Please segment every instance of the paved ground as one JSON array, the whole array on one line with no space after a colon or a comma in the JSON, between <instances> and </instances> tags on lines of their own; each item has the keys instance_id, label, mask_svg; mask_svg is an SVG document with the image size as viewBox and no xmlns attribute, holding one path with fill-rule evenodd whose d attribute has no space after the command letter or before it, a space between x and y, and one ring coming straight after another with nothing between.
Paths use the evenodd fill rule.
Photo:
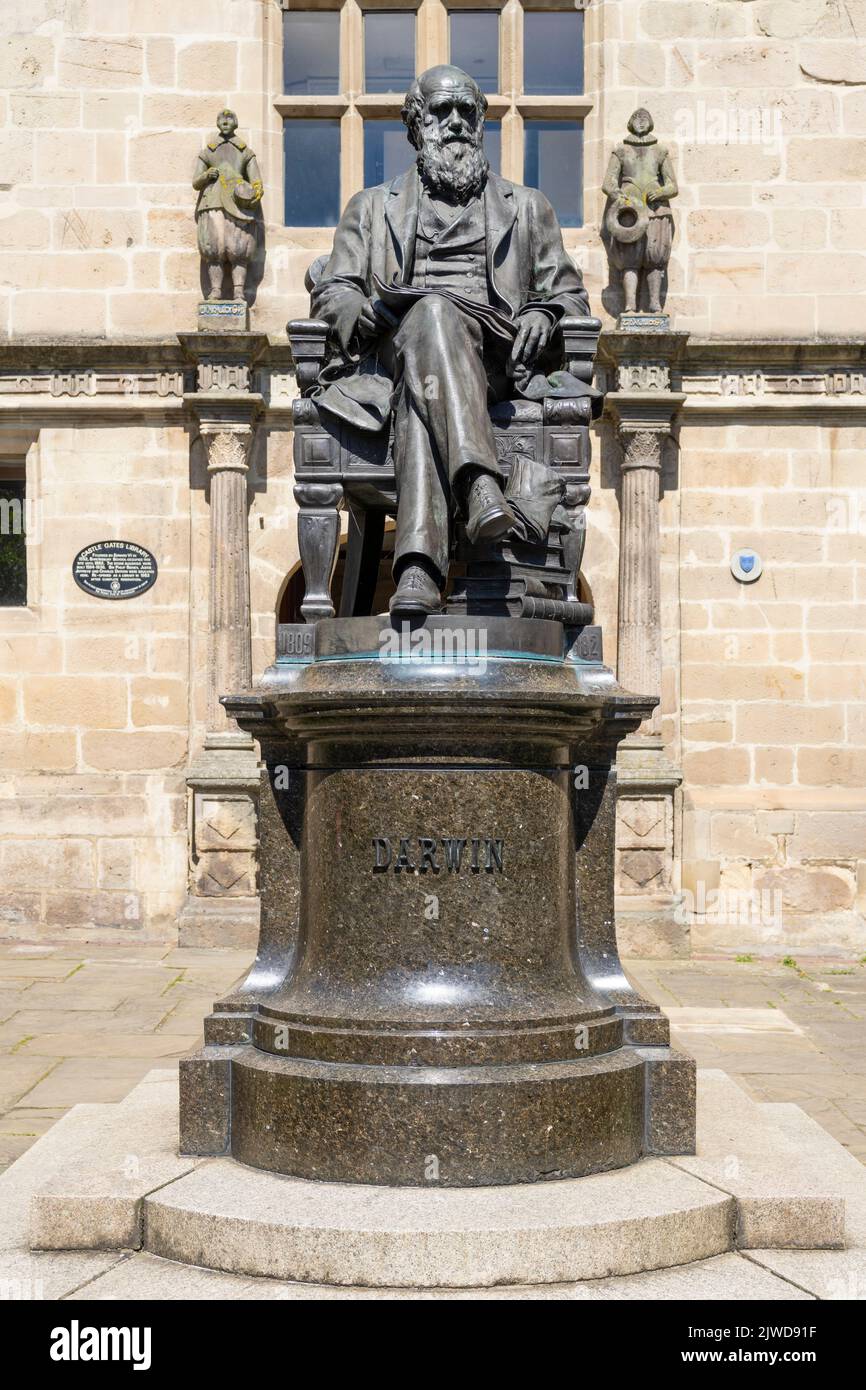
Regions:
<instances>
[{"instance_id":1,"label":"paved ground","mask_svg":"<svg viewBox=\"0 0 866 1390\"><path fill-rule=\"evenodd\" d=\"M0 1169L7 1166L74 1103L120 1100L149 1069L166 1065L198 1043L202 1016L246 968L250 953L151 946L34 946L0 942ZM796 1102L864 1163L866 1159L866 963L799 959L793 962L741 959L629 963L634 982L669 1012L680 1042L702 1066L719 1067L736 1077L756 1099Z\"/></svg>"}]
</instances>

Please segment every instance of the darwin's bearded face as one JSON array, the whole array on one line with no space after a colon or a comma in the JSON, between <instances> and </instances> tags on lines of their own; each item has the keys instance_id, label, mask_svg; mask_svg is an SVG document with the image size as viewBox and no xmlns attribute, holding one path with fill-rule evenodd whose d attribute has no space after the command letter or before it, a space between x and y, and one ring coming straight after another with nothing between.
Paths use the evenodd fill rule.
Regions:
<instances>
[{"instance_id":1,"label":"darwin's bearded face","mask_svg":"<svg viewBox=\"0 0 866 1390\"><path fill-rule=\"evenodd\" d=\"M484 99L473 81L456 69L435 69L419 78L418 89L407 98L410 117L407 121L412 141L418 151L418 167L422 179L429 192L452 201L464 202L481 191L486 179L489 165L483 150Z\"/></svg>"}]
</instances>

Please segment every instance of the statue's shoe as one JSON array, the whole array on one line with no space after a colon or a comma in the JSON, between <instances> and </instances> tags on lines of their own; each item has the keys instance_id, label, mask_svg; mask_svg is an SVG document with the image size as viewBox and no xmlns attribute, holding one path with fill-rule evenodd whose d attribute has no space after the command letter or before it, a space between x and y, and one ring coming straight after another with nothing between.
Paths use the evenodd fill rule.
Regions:
<instances>
[{"instance_id":1,"label":"statue's shoe","mask_svg":"<svg viewBox=\"0 0 866 1390\"><path fill-rule=\"evenodd\" d=\"M503 538L515 523L515 515L507 503L496 479L491 474L481 473L474 479L469 490L467 502L466 537L471 545L480 540L494 541Z\"/></svg>"},{"instance_id":2,"label":"statue's shoe","mask_svg":"<svg viewBox=\"0 0 866 1390\"><path fill-rule=\"evenodd\" d=\"M390 613L395 616L437 613L441 608L441 594L438 586L424 568L418 565L410 565L405 568L400 577L397 588L389 603Z\"/></svg>"}]
</instances>

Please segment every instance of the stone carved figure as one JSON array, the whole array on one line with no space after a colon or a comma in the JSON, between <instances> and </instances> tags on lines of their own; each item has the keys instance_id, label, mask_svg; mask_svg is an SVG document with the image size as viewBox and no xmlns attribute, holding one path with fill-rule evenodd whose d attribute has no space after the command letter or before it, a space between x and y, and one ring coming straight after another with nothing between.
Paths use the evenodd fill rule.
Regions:
<instances>
[{"instance_id":1,"label":"stone carved figure","mask_svg":"<svg viewBox=\"0 0 866 1390\"><path fill-rule=\"evenodd\" d=\"M605 239L611 264L623 273L624 311L629 313L638 311L641 275L646 275L649 313L662 313L661 297L664 274L670 259L673 236L673 216L669 201L678 195L678 184L669 151L655 137L653 118L645 108L634 112L628 124L628 135L612 152L603 185L608 201L605 217Z\"/></svg>"},{"instance_id":2,"label":"stone carved figure","mask_svg":"<svg viewBox=\"0 0 866 1390\"><path fill-rule=\"evenodd\" d=\"M469 542L495 541L527 524L544 536L561 494L561 485L544 464L533 463L533 509L523 495L506 498L488 406L511 396L588 395L594 389L563 372L545 377L545 368L559 363L550 346L558 318L589 313L581 275L565 252L555 212L540 191L512 184L491 172L482 147L486 99L470 76L453 66L438 66L422 74L409 88L402 114L417 157L416 167L388 183L361 191L350 201L337 228L332 253L311 294L311 316L327 322L335 355L320 377L317 405L363 429L382 430L393 417L398 506L391 612L404 615L437 612L448 570L451 521L459 508Z\"/></svg>"},{"instance_id":3,"label":"stone carved figure","mask_svg":"<svg viewBox=\"0 0 866 1390\"><path fill-rule=\"evenodd\" d=\"M199 195L195 213L199 251L206 265L210 288L208 300L221 300L224 271L228 268L231 274L234 300L243 302L248 268L255 252L261 215L260 206L264 191L257 159L253 151L237 134L238 120L234 111L225 108L217 116L218 132L199 154L192 182Z\"/></svg>"}]
</instances>

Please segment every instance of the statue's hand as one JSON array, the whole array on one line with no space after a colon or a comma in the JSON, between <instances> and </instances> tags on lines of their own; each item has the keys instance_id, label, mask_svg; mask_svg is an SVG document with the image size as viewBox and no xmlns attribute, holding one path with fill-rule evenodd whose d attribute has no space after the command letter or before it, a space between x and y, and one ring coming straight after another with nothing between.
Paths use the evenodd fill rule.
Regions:
<instances>
[{"instance_id":1,"label":"statue's hand","mask_svg":"<svg viewBox=\"0 0 866 1390\"><path fill-rule=\"evenodd\" d=\"M207 172L207 180L210 182L214 182L218 180L220 175L220 171L218 167L212 165Z\"/></svg>"},{"instance_id":2,"label":"statue's hand","mask_svg":"<svg viewBox=\"0 0 866 1390\"><path fill-rule=\"evenodd\" d=\"M396 317L378 300L367 300L362 307L357 322L357 330L362 337L378 337L397 323Z\"/></svg>"},{"instance_id":3,"label":"statue's hand","mask_svg":"<svg viewBox=\"0 0 866 1390\"><path fill-rule=\"evenodd\" d=\"M546 347L551 336L552 324L550 317L545 313L535 310L530 310L518 316L518 331L511 351L510 366L512 370L518 367L531 367Z\"/></svg>"},{"instance_id":4,"label":"statue's hand","mask_svg":"<svg viewBox=\"0 0 866 1390\"><path fill-rule=\"evenodd\" d=\"M662 192L661 187L654 189L650 189L646 194L646 201L648 205L653 206L661 200Z\"/></svg>"}]
</instances>

